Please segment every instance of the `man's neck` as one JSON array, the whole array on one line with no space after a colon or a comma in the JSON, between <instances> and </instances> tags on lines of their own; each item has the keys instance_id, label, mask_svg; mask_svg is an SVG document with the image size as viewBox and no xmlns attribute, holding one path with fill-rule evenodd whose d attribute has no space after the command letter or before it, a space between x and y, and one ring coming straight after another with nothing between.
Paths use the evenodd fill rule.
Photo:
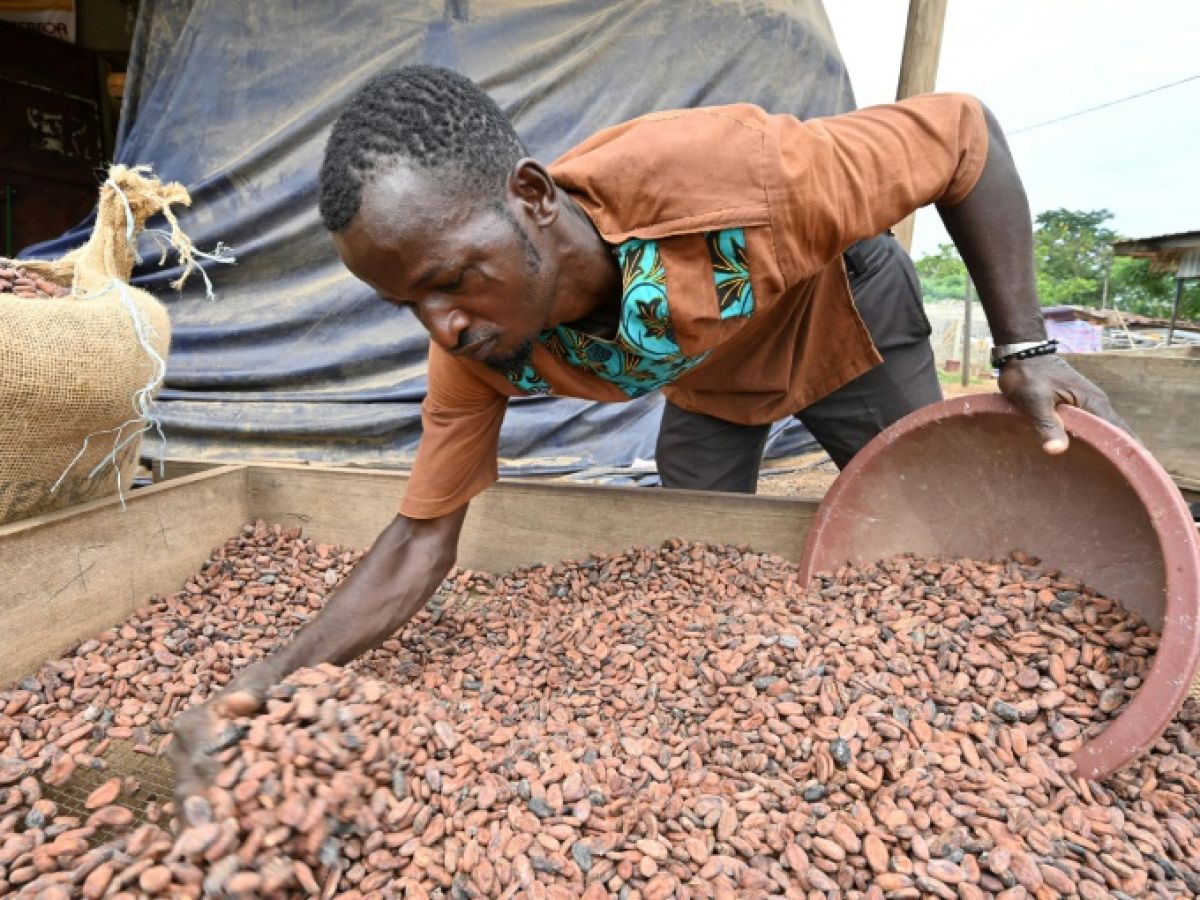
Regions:
<instances>
[{"instance_id":1,"label":"man's neck","mask_svg":"<svg viewBox=\"0 0 1200 900\"><path fill-rule=\"evenodd\" d=\"M615 336L621 300L621 273L614 254L583 209L563 191L565 214L558 219L564 229L563 242L565 249L561 261L562 281L551 325L568 324L575 329L600 337Z\"/></svg>"}]
</instances>

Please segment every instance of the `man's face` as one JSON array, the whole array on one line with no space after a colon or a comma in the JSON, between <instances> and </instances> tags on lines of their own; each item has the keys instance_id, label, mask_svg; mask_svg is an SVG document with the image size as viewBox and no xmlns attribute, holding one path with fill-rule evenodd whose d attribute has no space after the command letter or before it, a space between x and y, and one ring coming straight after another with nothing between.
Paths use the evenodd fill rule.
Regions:
<instances>
[{"instance_id":1,"label":"man's face","mask_svg":"<svg viewBox=\"0 0 1200 900\"><path fill-rule=\"evenodd\" d=\"M332 237L339 256L352 273L390 303L411 309L436 343L448 352L480 361L500 371L517 370L527 361L534 339L549 323L558 278L535 241L545 242L544 230L531 220L522 201L510 195L489 201L437 184L436 177L399 166L364 188L362 205L348 227Z\"/></svg>"}]
</instances>

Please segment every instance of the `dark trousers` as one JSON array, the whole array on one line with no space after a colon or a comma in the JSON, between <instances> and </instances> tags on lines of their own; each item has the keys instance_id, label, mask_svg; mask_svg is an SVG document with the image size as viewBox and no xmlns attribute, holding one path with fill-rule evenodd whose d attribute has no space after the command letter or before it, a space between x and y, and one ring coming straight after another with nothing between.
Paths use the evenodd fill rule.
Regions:
<instances>
[{"instance_id":1,"label":"dark trousers","mask_svg":"<svg viewBox=\"0 0 1200 900\"><path fill-rule=\"evenodd\" d=\"M870 440L888 426L914 410L942 399L929 337L931 329L922 307L919 282L910 258L889 234L854 244L845 254L855 304L884 362L796 414L840 469ZM664 487L754 493L770 425L745 426L681 409L666 402L655 453L658 469Z\"/></svg>"}]
</instances>

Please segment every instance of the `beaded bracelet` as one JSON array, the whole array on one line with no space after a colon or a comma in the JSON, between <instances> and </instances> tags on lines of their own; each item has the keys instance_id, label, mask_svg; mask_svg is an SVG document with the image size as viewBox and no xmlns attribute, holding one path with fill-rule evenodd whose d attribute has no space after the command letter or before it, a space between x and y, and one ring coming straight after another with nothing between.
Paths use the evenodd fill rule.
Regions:
<instances>
[{"instance_id":1,"label":"beaded bracelet","mask_svg":"<svg viewBox=\"0 0 1200 900\"><path fill-rule=\"evenodd\" d=\"M1016 352L1002 357L995 362L996 368L1002 368L1009 362L1013 360L1021 360L1053 354L1057 353L1058 343L1057 339L1051 339L1037 346Z\"/></svg>"}]
</instances>

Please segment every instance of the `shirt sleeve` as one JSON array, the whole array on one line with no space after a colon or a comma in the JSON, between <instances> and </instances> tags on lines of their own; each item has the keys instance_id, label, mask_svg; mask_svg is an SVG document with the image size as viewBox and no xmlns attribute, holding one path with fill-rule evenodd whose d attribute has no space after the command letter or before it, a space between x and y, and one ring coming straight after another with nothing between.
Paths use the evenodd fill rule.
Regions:
<instances>
[{"instance_id":1,"label":"shirt sleeve","mask_svg":"<svg viewBox=\"0 0 1200 900\"><path fill-rule=\"evenodd\" d=\"M497 480L498 439L508 400L472 372L467 364L451 356L435 344L430 344L427 394L422 406L422 436L406 492L399 510L402 515L416 519L435 518L457 510Z\"/></svg>"},{"instance_id":2,"label":"shirt sleeve","mask_svg":"<svg viewBox=\"0 0 1200 900\"><path fill-rule=\"evenodd\" d=\"M767 180L780 264L789 280L808 277L825 266L855 241L881 233L917 209L932 203L953 207L967 197L983 171L988 149L987 125L980 101L965 94L927 94L889 105L873 107L838 116L802 122L790 116L771 116L768 128L768 160L777 161Z\"/></svg>"}]
</instances>

